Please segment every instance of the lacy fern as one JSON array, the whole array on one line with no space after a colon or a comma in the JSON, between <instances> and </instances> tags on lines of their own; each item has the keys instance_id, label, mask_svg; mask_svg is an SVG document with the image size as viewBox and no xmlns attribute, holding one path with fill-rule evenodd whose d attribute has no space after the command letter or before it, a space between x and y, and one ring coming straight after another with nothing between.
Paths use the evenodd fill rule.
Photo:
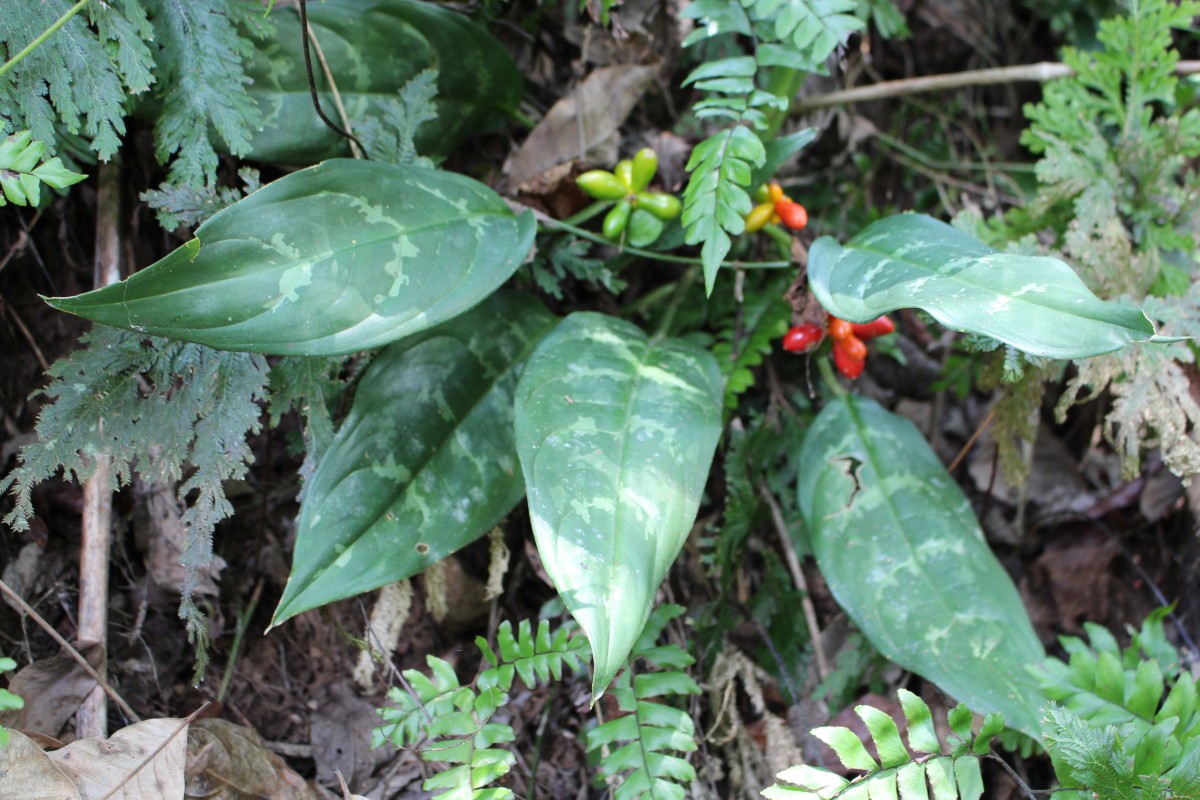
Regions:
<instances>
[{"instance_id":1,"label":"lacy fern","mask_svg":"<svg viewBox=\"0 0 1200 800\"><path fill-rule=\"evenodd\" d=\"M239 32L239 26L261 36L267 33L260 6L240 0L146 0L155 22L156 38L162 47L157 78L165 90L162 113L155 127L157 156L163 163L173 156L168 184L198 184L214 182L218 157L209 133L210 126L234 155L249 152L251 131L259 123L262 115L246 91L249 81L242 64L254 48Z\"/></svg>"},{"instance_id":2,"label":"lacy fern","mask_svg":"<svg viewBox=\"0 0 1200 800\"><path fill-rule=\"evenodd\" d=\"M614 795L617 800L635 800L642 797L683 799L686 795L686 785L697 778L695 770L686 759L671 752L686 753L696 750L694 722L686 711L656 700L663 697L697 694L701 691L693 679L680 670L694 663L694 658L675 644L655 645L663 629L672 619L685 612L681 606L666 604L654 610L631 654L631 666L640 658L656 671L636 673L630 665L619 675L610 691L623 715L605 722L587 734L588 752L600 751L600 775L618 781Z\"/></svg>"},{"instance_id":3,"label":"lacy fern","mask_svg":"<svg viewBox=\"0 0 1200 800\"><path fill-rule=\"evenodd\" d=\"M953 734L949 749L944 749L937 736L929 707L913 693L901 688L898 693L907 723L908 749L904 744L895 721L886 713L871 706L859 705L855 710L867 727L879 758L876 762L856 733L845 727L816 728L811 733L832 748L843 766L864 773L851 780L825 769L800 764L778 775L783 782L763 791L768 800L831 800L835 798L897 797L901 800L927 800L931 789L935 798L978 800L984 789L979 762L990 750L992 740L1003 728L1003 716L997 713L988 714L976 736L971 733L972 714L965 705L959 705L946 716Z\"/></svg>"},{"instance_id":4,"label":"lacy fern","mask_svg":"<svg viewBox=\"0 0 1200 800\"><path fill-rule=\"evenodd\" d=\"M438 71L428 67L407 82L395 98L390 98L384 102L377 116L372 116L360 124L356 134L371 159L403 165L412 164L425 167L434 167L432 160L417 154L415 139L419 127L424 123L438 119L436 102Z\"/></svg>"},{"instance_id":5,"label":"lacy fern","mask_svg":"<svg viewBox=\"0 0 1200 800\"><path fill-rule=\"evenodd\" d=\"M100 159L108 160L116 153L125 130L128 97L146 94L152 85L162 86L161 106L156 108L156 150L163 162L173 157L169 183L197 186L214 182L217 162L214 134L235 154L248 151L250 133L261 117L246 91L247 80L242 64L252 47L244 32L261 37L270 29L258 4L247 0L117 0L88 4L0 78L0 133L27 128L53 152L60 150L59 123L69 135L82 134ZM64 1L0 0L0 17L6 22L0 37L0 51L13 55L43 34L72 6ZM145 102L139 112L152 110Z\"/></svg>"},{"instance_id":6,"label":"lacy fern","mask_svg":"<svg viewBox=\"0 0 1200 800\"><path fill-rule=\"evenodd\" d=\"M1200 3L1142 0L1128 4L1128 16L1102 21L1097 37L1103 48L1092 52L1067 48L1063 59L1077 75L1047 84L1042 102L1025 108L1031 124L1021 141L1042 158L1037 165L1038 195L1027 208L1009 213L1006 222L1017 247L1030 248L1036 231L1078 268L1081 276L1103 297L1130 297L1158 322L1164 336L1194 336L1199 330L1196 249L1200 215L1195 199L1200 190L1200 177L1190 163L1200 152L1200 110L1177 107L1175 69L1179 56L1172 46L1172 31L1191 27ZM1137 473L1141 449L1159 443L1168 466L1180 476L1200 473L1200 407L1191 399L1183 366L1194 361L1190 345L1176 342L1132 349L1082 362L1057 409L1061 418L1077 397L1095 397L1108 388L1116 399L1105 421L1105 431L1118 449L1126 475Z\"/></svg>"},{"instance_id":7,"label":"lacy fern","mask_svg":"<svg viewBox=\"0 0 1200 800\"><path fill-rule=\"evenodd\" d=\"M427 657L431 675L408 669L402 674L411 689L393 688L388 696L394 706L380 711L384 724L373 732L373 747L390 741L395 747L418 746L425 761L453 765L424 781L423 788L437 792L434 797L458 800L507 800L514 795L508 788L489 786L508 772L516 761L512 753L494 746L514 740L512 725L492 720L497 711L507 703L515 676L529 688L562 678L564 665L574 671L580 670L589 648L585 637L572 636L568 626L551 633L548 621L541 621L535 635L528 620L521 621L515 636L510 622L503 622L497 633L499 656L481 636L475 641L489 665L471 686L462 686L450 664L432 655Z\"/></svg>"},{"instance_id":8,"label":"lacy fern","mask_svg":"<svg viewBox=\"0 0 1200 800\"><path fill-rule=\"evenodd\" d=\"M245 435L259 431L261 410L257 403L265 398L268 368L263 356L223 352L196 345L100 327L82 337L80 350L50 366L51 383L43 392L53 401L41 411L36 428L39 441L21 448L20 465L0 482L0 493L12 490L16 508L3 520L17 530L24 530L33 514L32 487L60 471L82 483L95 474L95 457L107 453L113 457L109 491L129 483L135 473L152 484L178 484L177 495L186 508L181 521L189 532L181 562L187 569L180 608L190 639L198 648L197 681L206 665L207 630L203 613L193 604L192 593L201 571L212 560L212 536L216 523L233 513L222 482L243 477L252 458Z\"/></svg>"},{"instance_id":9,"label":"lacy fern","mask_svg":"<svg viewBox=\"0 0 1200 800\"><path fill-rule=\"evenodd\" d=\"M54 153L58 148L57 122L69 133L86 135L99 158L108 160L116 152L125 129L125 95L145 92L151 82L152 57L145 42L152 37L145 9L134 0L117 3L90 3L83 15L73 16L53 35L0 78L0 133L28 129ZM11 57L40 36L71 7L67 2L29 2L25 0L0 0L0 19L5 20L0 32L0 51ZM110 56L109 46L117 57Z\"/></svg>"}]
</instances>

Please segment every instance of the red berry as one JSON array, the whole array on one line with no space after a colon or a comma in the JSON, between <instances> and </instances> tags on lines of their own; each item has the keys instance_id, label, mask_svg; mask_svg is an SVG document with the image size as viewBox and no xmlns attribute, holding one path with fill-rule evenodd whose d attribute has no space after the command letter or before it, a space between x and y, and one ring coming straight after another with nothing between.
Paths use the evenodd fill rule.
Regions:
<instances>
[{"instance_id":1,"label":"red berry","mask_svg":"<svg viewBox=\"0 0 1200 800\"><path fill-rule=\"evenodd\" d=\"M831 336L835 341L840 341L853 334L853 328L852 324L845 320L831 316L829 318L828 329Z\"/></svg>"},{"instance_id":2,"label":"red berry","mask_svg":"<svg viewBox=\"0 0 1200 800\"><path fill-rule=\"evenodd\" d=\"M839 341L835 341L833 348L833 356L835 365L842 374L850 379L854 379L861 375L865 366L865 360L852 358L843 347L843 343Z\"/></svg>"},{"instance_id":3,"label":"red berry","mask_svg":"<svg viewBox=\"0 0 1200 800\"><path fill-rule=\"evenodd\" d=\"M811 322L789 329L783 340L783 349L792 352L807 352L820 343L824 335L822 329L817 325Z\"/></svg>"},{"instance_id":4,"label":"red berry","mask_svg":"<svg viewBox=\"0 0 1200 800\"><path fill-rule=\"evenodd\" d=\"M895 324L888 316L884 315L871 322L863 324L853 324L853 334L865 341L870 339L889 334L895 331Z\"/></svg>"},{"instance_id":5,"label":"red berry","mask_svg":"<svg viewBox=\"0 0 1200 800\"><path fill-rule=\"evenodd\" d=\"M808 216L806 209L801 205L789 199L785 198L776 202L775 207L776 212L784 226L797 231L807 226Z\"/></svg>"},{"instance_id":6,"label":"red berry","mask_svg":"<svg viewBox=\"0 0 1200 800\"><path fill-rule=\"evenodd\" d=\"M867 347L865 343L855 335L851 334L838 342L849 358L860 361L865 360L867 353Z\"/></svg>"}]
</instances>

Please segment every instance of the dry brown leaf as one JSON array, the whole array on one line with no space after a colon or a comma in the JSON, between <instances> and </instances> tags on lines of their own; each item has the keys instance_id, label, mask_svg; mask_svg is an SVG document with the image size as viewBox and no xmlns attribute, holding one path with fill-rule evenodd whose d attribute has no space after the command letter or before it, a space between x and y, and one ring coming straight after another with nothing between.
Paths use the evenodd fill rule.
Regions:
<instances>
[{"instance_id":1,"label":"dry brown leaf","mask_svg":"<svg viewBox=\"0 0 1200 800\"><path fill-rule=\"evenodd\" d=\"M122 729L107 739L93 738L78 740L48 755L73 781L82 800L183 800L185 755L187 746L187 721L173 718L161 718L140 722Z\"/></svg>"},{"instance_id":2,"label":"dry brown leaf","mask_svg":"<svg viewBox=\"0 0 1200 800\"><path fill-rule=\"evenodd\" d=\"M24 707L0 713L0 725L53 736L57 736L82 703L83 699L98 685L71 654L64 652L54 657L36 662L23 668L14 675L8 689L25 700ZM82 648L81 652L93 666L97 666L102 652L98 644Z\"/></svg>"},{"instance_id":3,"label":"dry brown leaf","mask_svg":"<svg viewBox=\"0 0 1200 800\"><path fill-rule=\"evenodd\" d=\"M608 145L609 154L597 158L597 162L609 163L614 159L617 130L632 111L658 72L659 65L618 65L594 70L570 95L558 100L504 167L509 186L516 187L539 176L557 165L576 159L587 161L602 145Z\"/></svg>"},{"instance_id":4,"label":"dry brown leaf","mask_svg":"<svg viewBox=\"0 0 1200 800\"><path fill-rule=\"evenodd\" d=\"M310 718L312 754L316 764L318 782L328 785L333 783L339 772L349 784L361 786L373 773L378 755L389 757L387 750L371 750L371 730L379 725L379 717L374 704L358 696L346 683L334 683L329 690L328 697Z\"/></svg>"},{"instance_id":5,"label":"dry brown leaf","mask_svg":"<svg viewBox=\"0 0 1200 800\"><path fill-rule=\"evenodd\" d=\"M319 800L305 782L277 755L267 749L256 731L220 719L204 719L192 724L188 738L186 776L186 797L210 800L243 800L248 797L270 800Z\"/></svg>"},{"instance_id":6,"label":"dry brown leaf","mask_svg":"<svg viewBox=\"0 0 1200 800\"><path fill-rule=\"evenodd\" d=\"M10 739L7 746L0 747L0 800L81 800L81 796L72 781L37 743L18 731L10 731Z\"/></svg>"}]
</instances>

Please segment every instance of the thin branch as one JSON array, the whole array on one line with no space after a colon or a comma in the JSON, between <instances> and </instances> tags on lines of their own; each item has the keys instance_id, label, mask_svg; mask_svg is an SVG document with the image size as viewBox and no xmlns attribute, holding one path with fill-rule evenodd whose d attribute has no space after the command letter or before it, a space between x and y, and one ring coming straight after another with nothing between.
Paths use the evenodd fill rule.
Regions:
<instances>
[{"instance_id":1,"label":"thin branch","mask_svg":"<svg viewBox=\"0 0 1200 800\"><path fill-rule=\"evenodd\" d=\"M91 665L83 655L64 638L19 595L0 578L0 592L6 595L19 605L23 612L34 620L50 637L70 654L113 700L127 717L135 722L141 722L140 717Z\"/></svg>"},{"instance_id":2,"label":"thin branch","mask_svg":"<svg viewBox=\"0 0 1200 800\"><path fill-rule=\"evenodd\" d=\"M88 4L91 0L80 0L75 5L60 17L28 45L11 58L0 67L0 77L9 71L47 40Z\"/></svg>"},{"instance_id":3,"label":"thin branch","mask_svg":"<svg viewBox=\"0 0 1200 800\"><path fill-rule=\"evenodd\" d=\"M976 86L1004 84L1027 81L1044 82L1073 75L1075 71L1065 64L1056 62L1040 62L1032 64L976 70L896 80L842 90L815 97L798 99L793 106L792 114L824 108L888 99L906 95ZM1175 67L1176 75L1188 75L1200 73L1200 61L1178 61Z\"/></svg>"},{"instance_id":4,"label":"thin branch","mask_svg":"<svg viewBox=\"0 0 1200 800\"><path fill-rule=\"evenodd\" d=\"M759 484L760 494L769 507L773 523L780 538L785 558L797 589L802 592L801 604L813 646L818 675L823 681L829 673L829 668L814 607L809 589L779 505L764 479Z\"/></svg>"},{"instance_id":5,"label":"thin branch","mask_svg":"<svg viewBox=\"0 0 1200 800\"><path fill-rule=\"evenodd\" d=\"M962 462L963 460L986 429L993 421L995 417L995 410L993 407L985 417L960 450L950 465L946 468L948 473L953 473Z\"/></svg>"},{"instance_id":6,"label":"thin branch","mask_svg":"<svg viewBox=\"0 0 1200 800\"><path fill-rule=\"evenodd\" d=\"M321 107L313 73L309 39L308 33L310 29L308 20L306 0L299 0L299 9L302 31L302 47L306 71L311 98L318 117L332 130L352 142L357 143L361 148L361 142L351 133L341 127L327 116Z\"/></svg>"},{"instance_id":7,"label":"thin branch","mask_svg":"<svg viewBox=\"0 0 1200 800\"><path fill-rule=\"evenodd\" d=\"M347 132L353 133L352 127L331 69L319 41L311 27L306 25L306 33L322 69L323 74L330 89L342 125ZM366 158L360 146L358 140L351 136L348 141L353 156L357 159Z\"/></svg>"}]
</instances>

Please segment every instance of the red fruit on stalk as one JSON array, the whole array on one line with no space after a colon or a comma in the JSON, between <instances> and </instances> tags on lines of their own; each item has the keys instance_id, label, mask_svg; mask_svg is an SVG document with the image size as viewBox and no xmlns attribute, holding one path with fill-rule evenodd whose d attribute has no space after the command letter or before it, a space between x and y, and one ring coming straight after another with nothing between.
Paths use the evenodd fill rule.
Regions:
<instances>
[{"instance_id":1,"label":"red fruit on stalk","mask_svg":"<svg viewBox=\"0 0 1200 800\"><path fill-rule=\"evenodd\" d=\"M852 358L843 346L843 342L839 341L835 341L833 345L833 357L835 365L840 372L848 378L855 379L860 376L865 367L865 360Z\"/></svg>"},{"instance_id":2,"label":"red fruit on stalk","mask_svg":"<svg viewBox=\"0 0 1200 800\"><path fill-rule=\"evenodd\" d=\"M850 359L861 361L865 360L868 351L865 343L857 336L852 334L838 342L838 343Z\"/></svg>"},{"instance_id":3,"label":"red fruit on stalk","mask_svg":"<svg viewBox=\"0 0 1200 800\"><path fill-rule=\"evenodd\" d=\"M830 315L828 325L829 334L836 341L840 341L853 334L853 325L847 321Z\"/></svg>"},{"instance_id":4,"label":"red fruit on stalk","mask_svg":"<svg viewBox=\"0 0 1200 800\"><path fill-rule=\"evenodd\" d=\"M790 352L807 352L819 344L825 334L818 325L810 322L790 329L783 339L783 348Z\"/></svg>"},{"instance_id":5,"label":"red fruit on stalk","mask_svg":"<svg viewBox=\"0 0 1200 800\"><path fill-rule=\"evenodd\" d=\"M855 336L865 341L881 336L889 334L895 331L895 324L888 316L884 315L871 322L862 324L853 324L852 329Z\"/></svg>"},{"instance_id":6,"label":"red fruit on stalk","mask_svg":"<svg viewBox=\"0 0 1200 800\"><path fill-rule=\"evenodd\" d=\"M786 198L777 201L775 205L775 211L784 225L790 229L798 231L806 227L808 219L807 211L803 206Z\"/></svg>"}]
</instances>

